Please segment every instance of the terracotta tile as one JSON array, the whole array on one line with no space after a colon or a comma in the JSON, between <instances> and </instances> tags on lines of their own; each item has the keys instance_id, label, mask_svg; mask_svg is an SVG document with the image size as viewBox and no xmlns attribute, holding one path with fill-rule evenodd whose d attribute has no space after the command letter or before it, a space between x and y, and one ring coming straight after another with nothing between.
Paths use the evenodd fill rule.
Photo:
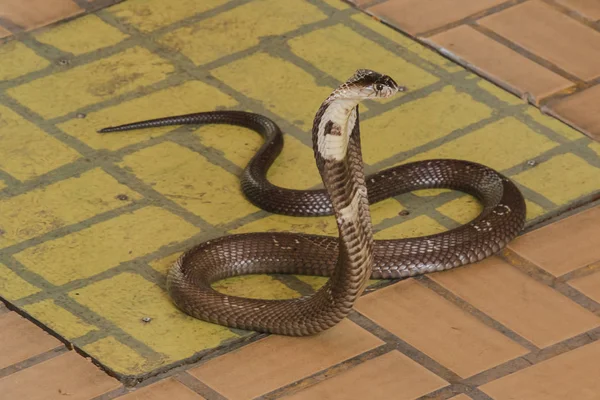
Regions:
<instances>
[{"instance_id":1,"label":"terracotta tile","mask_svg":"<svg viewBox=\"0 0 600 400\"><path fill-rule=\"evenodd\" d=\"M463 25L431 37L430 40L483 71L485 75L494 81L504 83L515 89L522 97L528 93L537 101L557 91L570 87L573 83L490 38L471 27Z\"/></svg>"},{"instance_id":2,"label":"terracotta tile","mask_svg":"<svg viewBox=\"0 0 600 400\"><path fill-rule=\"evenodd\" d=\"M550 104L549 108L563 120L583 131L597 140L600 140L600 84L578 93L567 97L559 101Z\"/></svg>"},{"instance_id":3,"label":"terracotta tile","mask_svg":"<svg viewBox=\"0 0 600 400\"><path fill-rule=\"evenodd\" d=\"M73 351L72 351L0 379L0 392L5 399L50 400L88 400L119 387L120 383L107 375L90 362Z\"/></svg>"},{"instance_id":4,"label":"terracotta tile","mask_svg":"<svg viewBox=\"0 0 600 400\"><path fill-rule=\"evenodd\" d=\"M5 19L27 31L85 12L76 3L71 0L29 0L25 2L21 0L3 0L0 9L0 17Z\"/></svg>"},{"instance_id":5,"label":"terracotta tile","mask_svg":"<svg viewBox=\"0 0 600 400\"><path fill-rule=\"evenodd\" d=\"M472 400L471 397L468 396L464 394L460 394L460 395L451 398L448 400Z\"/></svg>"},{"instance_id":6,"label":"terracotta tile","mask_svg":"<svg viewBox=\"0 0 600 400\"><path fill-rule=\"evenodd\" d=\"M0 38L2 38L7 37L12 35L13 34L9 31L1 27L0 28Z\"/></svg>"},{"instance_id":7,"label":"terracotta tile","mask_svg":"<svg viewBox=\"0 0 600 400\"><path fill-rule=\"evenodd\" d=\"M554 0L558 3L566 7L591 20L600 20L600 2L597 0Z\"/></svg>"},{"instance_id":8,"label":"terracotta tile","mask_svg":"<svg viewBox=\"0 0 600 400\"><path fill-rule=\"evenodd\" d=\"M516 399L539 400L562 400L566 399L589 400L596 400L600 391L600 375L597 362L600 358L600 341L595 342L584 346L491 382L479 388L496 400L511 400Z\"/></svg>"},{"instance_id":9,"label":"terracotta tile","mask_svg":"<svg viewBox=\"0 0 600 400\"><path fill-rule=\"evenodd\" d=\"M348 320L343 320L340 324L316 336L296 338L273 335L215 359L188 372L231 400L251 399L310 375L381 345L382 341Z\"/></svg>"},{"instance_id":10,"label":"terracotta tile","mask_svg":"<svg viewBox=\"0 0 600 400\"><path fill-rule=\"evenodd\" d=\"M170 378L156 383L120 397L117 398L120 400L203 400L204 398L174 379Z\"/></svg>"},{"instance_id":11,"label":"terracotta tile","mask_svg":"<svg viewBox=\"0 0 600 400\"><path fill-rule=\"evenodd\" d=\"M338 399L401 400L411 400L419 397L448 385L447 382L398 351L394 350L376 358L367 361L338 375L317 384L291 396L283 397L287 400Z\"/></svg>"},{"instance_id":12,"label":"terracotta tile","mask_svg":"<svg viewBox=\"0 0 600 400\"><path fill-rule=\"evenodd\" d=\"M598 234L598 228L600 224L600 207L595 207L528 233L511 242L508 247L519 255L554 275L559 276L600 260L600 250Z\"/></svg>"},{"instance_id":13,"label":"terracotta tile","mask_svg":"<svg viewBox=\"0 0 600 400\"><path fill-rule=\"evenodd\" d=\"M596 272L592 274L587 276L586 276L570 280L568 283L571 286L575 288L590 298L599 303L600 303L600 272Z\"/></svg>"},{"instance_id":14,"label":"terracotta tile","mask_svg":"<svg viewBox=\"0 0 600 400\"><path fill-rule=\"evenodd\" d=\"M551 62L568 72L582 79L587 80L600 76L600 33L584 25L537 0L531 0L479 20L479 24L488 28L537 55Z\"/></svg>"},{"instance_id":15,"label":"terracotta tile","mask_svg":"<svg viewBox=\"0 0 600 400\"><path fill-rule=\"evenodd\" d=\"M0 369L28 359L32 357L63 345L61 342L28 320L13 311L0 315Z\"/></svg>"},{"instance_id":16,"label":"terracotta tile","mask_svg":"<svg viewBox=\"0 0 600 400\"><path fill-rule=\"evenodd\" d=\"M361 298L355 307L358 311L378 324L461 376L468 377L529 352L495 330L485 325L474 317L413 280L406 280Z\"/></svg>"},{"instance_id":17,"label":"terracotta tile","mask_svg":"<svg viewBox=\"0 0 600 400\"><path fill-rule=\"evenodd\" d=\"M413 35L431 30L459 20L489 8L505 2L505 0L390 0L367 9L368 12L388 22Z\"/></svg>"},{"instance_id":18,"label":"terracotta tile","mask_svg":"<svg viewBox=\"0 0 600 400\"><path fill-rule=\"evenodd\" d=\"M527 276L498 258L490 258L480 263L440 273L431 274L431 277L455 294L537 346L542 348L583 333L600 325L600 318L549 287Z\"/></svg>"}]
</instances>

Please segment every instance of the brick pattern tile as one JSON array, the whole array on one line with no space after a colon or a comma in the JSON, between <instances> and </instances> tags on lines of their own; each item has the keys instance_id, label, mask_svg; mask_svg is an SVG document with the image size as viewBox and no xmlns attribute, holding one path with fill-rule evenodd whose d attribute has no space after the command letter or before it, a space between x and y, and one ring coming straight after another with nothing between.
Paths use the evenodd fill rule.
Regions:
<instances>
[{"instance_id":1,"label":"brick pattern tile","mask_svg":"<svg viewBox=\"0 0 600 400\"><path fill-rule=\"evenodd\" d=\"M62 343L39 328L31 322L14 312L0 314L0 355L0 369L7 367L45 352L62 346Z\"/></svg>"},{"instance_id":2,"label":"brick pattern tile","mask_svg":"<svg viewBox=\"0 0 600 400\"><path fill-rule=\"evenodd\" d=\"M564 15L538 0L531 0L479 20L478 23L554 64L568 72L584 80L590 80L600 76L600 33Z\"/></svg>"},{"instance_id":3,"label":"brick pattern tile","mask_svg":"<svg viewBox=\"0 0 600 400\"><path fill-rule=\"evenodd\" d=\"M310 375L383 344L383 342L348 320L343 320L340 324L316 336L297 338L278 336L269 337L218 358L190 371L192 375L231 400L251 399Z\"/></svg>"},{"instance_id":4,"label":"brick pattern tile","mask_svg":"<svg viewBox=\"0 0 600 400\"><path fill-rule=\"evenodd\" d=\"M551 111L561 119L576 127L595 139L600 141L600 110L598 105L600 101L600 85L595 86L567 97L559 101L553 102L547 106Z\"/></svg>"},{"instance_id":5,"label":"brick pattern tile","mask_svg":"<svg viewBox=\"0 0 600 400\"><path fill-rule=\"evenodd\" d=\"M549 287L527 276L503 261L495 257L474 265L431 275L434 280L496 320L539 347L546 347L600 326L600 318Z\"/></svg>"},{"instance_id":6,"label":"brick pattern tile","mask_svg":"<svg viewBox=\"0 0 600 400\"><path fill-rule=\"evenodd\" d=\"M366 398L376 400L394 399L399 400L411 400L448 385L445 381L397 351L393 351L365 362L338 375L298 393L284 398L290 400L335 399Z\"/></svg>"},{"instance_id":7,"label":"brick pattern tile","mask_svg":"<svg viewBox=\"0 0 600 400\"><path fill-rule=\"evenodd\" d=\"M119 397L116 398L120 400L204 400L204 398L182 384L173 379L167 379Z\"/></svg>"},{"instance_id":8,"label":"brick pattern tile","mask_svg":"<svg viewBox=\"0 0 600 400\"><path fill-rule=\"evenodd\" d=\"M534 400L560 400L570 398L574 398L582 400L592 400L597 398L600 391L600 377L597 367L597 362L600 356L600 342L595 342L548 360L482 386L482 390L496 400L523 399Z\"/></svg>"},{"instance_id":9,"label":"brick pattern tile","mask_svg":"<svg viewBox=\"0 0 600 400\"><path fill-rule=\"evenodd\" d=\"M494 6L499 5L506 0L389 0L385 2L367 9L368 12L401 28L402 30L414 35L428 31L465 18Z\"/></svg>"},{"instance_id":10,"label":"brick pattern tile","mask_svg":"<svg viewBox=\"0 0 600 400\"><path fill-rule=\"evenodd\" d=\"M596 272L591 275L573 279L568 282L570 286L575 288L598 303L600 303L600 272Z\"/></svg>"},{"instance_id":11,"label":"brick pattern tile","mask_svg":"<svg viewBox=\"0 0 600 400\"><path fill-rule=\"evenodd\" d=\"M600 223L600 208L596 207L539 229L522 236L509 244L509 248L521 256L556 276L562 275L600 260L600 251L597 238L597 229Z\"/></svg>"},{"instance_id":12,"label":"brick pattern tile","mask_svg":"<svg viewBox=\"0 0 600 400\"><path fill-rule=\"evenodd\" d=\"M378 291L362 298L358 301L356 308L359 312L461 376L467 377L488 369L527 353L526 349L515 343L493 329L488 327L464 311L453 305L435 293L412 280L408 280Z\"/></svg>"},{"instance_id":13,"label":"brick pattern tile","mask_svg":"<svg viewBox=\"0 0 600 400\"><path fill-rule=\"evenodd\" d=\"M556 0L556 2L593 21L597 21L600 20L600 4L595 0Z\"/></svg>"},{"instance_id":14,"label":"brick pattern tile","mask_svg":"<svg viewBox=\"0 0 600 400\"><path fill-rule=\"evenodd\" d=\"M0 392L5 399L52 400L63 400L67 397L72 400L88 400L120 387L120 383L107 375L90 362L72 351L0 379Z\"/></svg>"},{"instance_id":15,"label":"brick pattern tile","mask_svg":"<svg viewBox=\"0 0 600 400\"><path fill-rule=\"evenodd\" d=\"M490 38L471 27L464 25L430 37L429 39L444 50L461 58L481 71L489 78L511 88L522 97L530 97L536 102L553 93L568 88L574 84L570 81L552 72Z\"/></svg>"},{"instance_id":16,"label":"brick pattern tile","mask_svg":"<svg viewBox=\"0 0 600 400\"><path fill-rule=\"evenodd\" d=\"M32 0L25 3L19 0L4 0L0 9L0 17L4 18L12 25L20 29L27 31L82 13L84 11L73 0Z\"/></svg>"}]
</instances>

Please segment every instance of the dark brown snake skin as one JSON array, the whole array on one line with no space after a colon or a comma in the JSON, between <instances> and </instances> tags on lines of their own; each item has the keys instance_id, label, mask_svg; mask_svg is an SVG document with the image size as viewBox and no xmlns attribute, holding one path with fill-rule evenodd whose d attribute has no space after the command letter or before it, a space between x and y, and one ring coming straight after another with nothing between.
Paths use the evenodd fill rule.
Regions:
<instances>
[{"instance_id":1,"label":"dark brown snake skin","mask_svg":"<svg viewBox=\"0 0 600 400\"><path fill-rule=\"evenodd\" d=\"M510 180L488 167L467 161L443 159L417 162L390 168L365 178L361 153L358 117L348 137L348 147L343 159L338 160L322 154L318 144L326 134L339 135L336 131L323 132L320 128L329 108L340 98L353 95L352 89L368 93L368 98L387 97L383 92L399 90L392 78L367 70L360 70L337 90L323 103L315 118L313 132L315 159L324 184L325 190L289 190L272 185L266 178L267 171L282 149L283 143L282 133L276 123L261 115L238 111L213 111L151 120L102 129L101 133L180 124L227 124L247 127L261 134L266 141L247 166L241 178L242 191L252 203L270 212L300 216L336 215L340 238L303 234L281 233L255 233L227 236L208 241L189 250L177 261L168 274L167 288L176 305L190 315L203 320L236 328L294 336L311 335L331 327L350 313L356 299L361 295L369 278L401 278L450 269L481 260L497 252L522 230L525 219L525 202L519 190ZM471 222L449 231L429 236L396 240L373 240L369 204L410 191L425 188L447 188L462 191L475 196L483 205L483 212ZM249 299L225 295L212 289L211 283L227 277L248 274L298 274L330 277L326 285L313 295L296 299L280 300Z\"/></svg>"}]
</instances>

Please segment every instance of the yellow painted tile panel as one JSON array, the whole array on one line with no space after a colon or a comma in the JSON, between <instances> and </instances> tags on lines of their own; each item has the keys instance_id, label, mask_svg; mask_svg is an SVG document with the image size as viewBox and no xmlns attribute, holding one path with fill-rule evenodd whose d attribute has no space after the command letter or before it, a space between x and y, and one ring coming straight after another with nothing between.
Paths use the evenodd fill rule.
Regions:
<instances>
[{"instance_id":1,"label":"yellow painted tile panel","mask_svg":"<svg viewBox=\"0 0 600 400\"><path fill-rule=\"evenodd\" d=\"M237 105L236 101L213 87L199 81L188 81L182 84L165 89L88 114L85 119L75 118L58 125L63 130L70 135L84 142L95 149L102 149L115 150L159 136L177 128L176 126L155 128L129 132L123 132L104 134L98 134L97 130L110 126L114 126L136 121L204 111L211 111L221 107L232 107ZM217 125L209 128L219 128ZM220 125L220 129L227 128Z\"/></svg>"},{"instance_id":2,"label":"yellow painted tile panel","mask_svg":"<svg viewBox=\"0 0 600 400\"><path fill-rule=\"evenodd\" d=\"M499 121L492 123L452 141L446 143L441 146L413 157L405 162L408 162L438 158L449 158L466 160L480 163L500 171L507 169L533 158L544 152L557 146L558 144L537 133L527 126L513 117L508 117Z\"/></svg>"},{"instance_id":3,"label":"yellow painted tile panel","mask_svg":"<svg viewBox=\"0 0 600 400\"><path fill-rule=\"evenodd\" d=\"M259 148L264 142L261 136L257 133L247 128L228 125L209 125L198 128L194 133L203 145L214 149L240 168L244 168ZM284 149L287 144L288 135L284 136Z\"/></svg>"},{"instance_id":4,"label":"yellow painted tile panel","mask_svg":"<svg viewBox=\"0 0 600 400\"><path fill-rule=\"evenodd\" d=\"M119 373L129 375L137 375L154 369L158 367L162 364L159 360L150 360L143 357L130 347L125 345L112 336L98 340L82 347L84 351L94 358L106 365L112 370Z\"/></svg>"},{"instance_id":5,"label":"yellow painted tile panel","mask_svg":"<svg viewBox=\"0 0 600 400\"><path fill-rule=\"evenodd\" d=\"M271 300L297 298L301 296L299 293L272 277L265 275L248 275L229 278L216 282L212 285L213 289L228 295L260 299L267 299Z\"/></svg>"},{"instance_id":6,"label":"yellow painted tile panel","mask_svg":"<svg viewBox=\"0 0 600 400\"><path fill-rule=\"evenodd\" d=\"M51 64L49 61L37 55L35 52L19 41L14 40L9 42L5 43L0 46L0 81L12 79L44 68Z\"/></svg>"},{"instance_id":7,"label":"yellow painted tile panel","mask_svg":"<svg viewBox=\"0 0 600 400\"><path fill-rule=\"evenodd\" d=\"M298 28L303 25L325 19L325 15L314 6L304 0L288 0L284 2L277 0L257 0L219 14L214 17L203 20L195 24L178 29L164 36L160 42L175 51L183 53L197 65L205 64L230 54L258 45L262 36L278 36Z\"/></svg>"},{"instance_id":8,"label":"yellow painted tile panel","mask_svg":"<svg viewBox=\"0 0 600 400\"><path fill-rule=\"evenodd\" d=\"M537 108L533 107L529 107L526 114L532 118L537 122L549 128L553 131L561 135L570 140L574 140L579 139L585 137L583 134L574 129L562 122L553 117L542 114Z\"/></svg>"},{"instance_id":9,"label":"yellow painted tile panel","mask_svg":"<svg viewBox=\"0 0 600 400\"><path fill-rule=\"evenodd\" d=\"M45 133L36 126L4 106L0 105L0 149L0 168L16 178L23 181L42 175L59 167L74 161L80 157L79 153L63 143Z\"/></svg>"},{"instance_id":10,"label":"yellow painted tile panel","mask_svg":"<svg viewBox=\"0 0 600 400\"><path fill-rule=\"evenodd\" d=\"M473 75L471 79L477 79L477 85L497 98L510 105L520 105L525 104L525 101L521 99L517 96L499 87L488 81L482 79L477 76ZM530 107L533 109L535 107Z\"/></svg>"},{"instance_id":11,"label":"yellow painted tile panel","mask_svg":"<svg viewBox=\"0 0 600 400\"><path fill-rule=\"evenodd\" d=\"M181 206L200 216L211 224L219 224L229 222L259 210L245 199L241 191L238 177L211 163L201 155L177 144L165 142L142 150L125 157L120 165L130 170L140 179L153 186L153 188ZM160 162L149 162L149 160L160 160Z\"/></svg>"},{"instance_id":12,"label":"yellow painted tile panel","mask_svg":"<svg viewBox=\"0 0 600 400\"><path fill-rule=\"evenodd\" d=\"M290 40L289 45L293 52L311 63L321 70L327 73L342 82L347 79L359 68L365 68L372 69L390 76L400 85L405 86L410 90L415 90L436 82L438 78L432 75L383 48L378 44L367 39L346 26L340 24L311 32ZM399 96L395 95L390 101Z\"/></svg>"},{"instance_id":13,"label":"yellow painted tile panel","mask_svg":"<svg viewBox=\"0 0 600 400\"><path fill-rule=\"evenodd\" d=\"M201 321L186 315L177 309L166 292L156 285L135 274L129 273L123 273L108 279L97 282L78 290L79 295L69 294L71 298L112 322L124 331L167 357L166 362L189 357L203 349L215 347L225 340L239 336L227 328ZM142 321L142 317L149 317L153 320L149 324Z\"/></svg>"},{"instance_id":14,"label":"yellow painted tile panel","mask_svg":"<svg viewBox=\"0 0 600 400\"><path fill-rule=\"evenodd\" d=\"M4 232L0 237L0 248L8 246L40 235L62 227L80 222L101 213L121 207L141 198L141 196L124 185L120 184L111 176L100 169L96 169L83 173L78 177L66 179L42 188L36 189L17 196L0 201L0 210L5 219L0 224L0 228ZM117 195L126 195L128 200L118 200Z\"/></svg>"},{"instance_id":15,"label":"yellow painted tile panel","mask_svg":"<svg viewBox=\"0 0 600 400\"><path fill-rule=\"evenodd\" d=\"M489 107L472 99L468 94L457 92L455 88L448 86L441 90L433 93L424 98L407 103L368 120L361 122L361 131L363 136L364 160L370 164L384 160L400 152L406 151L447 135L457 129L462 128L490 116L492 111Z\"/></svg>"},{"instance_id":16,"label":"yellow painted tile panel","mask_svg":"<svg viewBox=\"0 0 600 400\"><path fill-rule=\"evenodd\" d=\"M448 230L429 216L423 215L410 220L375 233L374 237L379 240L384 239L391 239L410 238L423 236L442 232Z\"/></svg>"},{"instance_id":17,"label":"yellow painted tile panel","mask_svg":"<svg viewBox=\"0 0 600 400\"><path fill-rule=\"evenodd\" d=\"M127 38L128 36L122 33L116 28L109 25L93 14L76 19L64 24L59 24L44 32L35 35L36 40L55 47L61 50L78 55L114 45Z\"/></svg>"},{"instance_id":18,"label":"yellow painted tile panel","mask_svg":"<svg viewBox=\"0 0 600 400\"><path fill-rule=\"evenodd\" d=\"M74 339L82 336L96 329L96 327L88 324L70 312L59 306L52 300L46 300L39 302L24 306L23 309L34 318L41 321L50 328L64 337L68 339Z\"/></svg>"},{"instance_id":19,"label":"yellow painted tile panel","mask_svg":"<svg viewBox=\"0 0 600 400\"><path fill-rule=\"evenodd\" d=\"M413 39L406 36L383 24L377 20L363 13L358 13L350 17L354 20L367 27L373 31L391 40L400 46L416 54L421 58L431 63L444 69L449 72L455 72L463 70L461 66L445 58L434 51L420 44Z\"/></svg>"},{"instance_id":20,"label":"yellow painted tile panel","mask_svg":"<svg viewBox=\"0 0 600 400\"><path fill-rule=\"evenodd\" d=\"M44 77L7 90L9 95L45 118L54 118L74 111L82 107L110 99L122 94L137 90L165 79L174 69L172 64L141 47L134 47L112 56L59 73Z\"/></svg>"},{"instance_id":21,"label":"yellow painted tile panel","mask_svg":"<svg viewBox=\"0 0 600 400\"><path fill-rule=\"evenodd\" d=\"M7 300L12 301L40 292L40 289L24 280L3 264L0 263L0 296Z\"/></svg>"},{"instance_id":22,"label":"yellow painted tile panel","mask_svg":"<svg viewBox=\"0 0 600 400\"><path fill-rule=\"evenodd\" d=\"M525 200L527 210L526 211L526 218L527 220L531 220L545 213L545 211L542 207L535 203L529 200Z\"/></svg>"},{"instance_id":23,"label":"yellow painted tile panel","mask_svg":"<svg viewBox=\"0 0 600 400\"><path fill-rule=\"evenodd\" d=\"M0 180L0 191L7 187L7 186L4 180Z\"/></svg>"},{"instance_id":24,"label":"yellow painted tile panel","mask_svg":"<svg viewBox=\"0 0 600 400\"><path fill-rule=\"evenodd\" d=\"M131 0L121 3L109 8L108 11L115 15L125 23L131 25L144 32L149 32L161 27L166 26L199 13L207 11L212 9L227 2L227 0L205 0L201 1L193 0L181 0L174 2L167 2L160 0Z\"/></svg>"},{"instance_id":25,"label":"yellow painted tile panel","mask_svg":"<svg viewBox=\"0 0 600 400\"><path fill-rule=\"evenodd\" d=\"M153 261L148 264L155 270L166 276L168 271L183 252L177 252L170 255Z\"/></svg>"},{"instance_id":26,"label":"yellow painted tile panel","mask_svg":"<svg viewBox=\"0 0 600 400\"><path fill-rule=\"evenodd\" d=\"M281 59L273 57L264 53L258 53L218 68L212 71L213 75L247 96L263 102L264 106L271 111L292 122L296 125L308 131L312 125L315 114L321 103L332 93L333 88L317 85L313 76L291 63ZM251 77L253 79L240 79L241 75Z\"/></svg>"},{"instance_id":27,"label":"yellow painted tile panel","mask_svg":"<svg viewBox=\"0 0 600 400\"><path fill-rule=\"evenodd\" d=\"M390 198L380 202L370 205L370 209L372 222L373 225L376 225L388 219L396 217L400 214L399 213L405 209L398 201L392 198Z\"/></svg>"},{"instance_id":28,"label":"yellow painted tile panel","mask_svg":"<svg viewBox=\"0 0 600 400\"><path fill-rule=\"evenodd\" d=\"M339 10L344 10L348 8L350 7L345 3L343 1L337 0L320 0L323 2Z\"/></svg>"},{"instance_id":29,"label":"yellow painted tile panel","mask_svg":"<svg viewBox=\"0 0 600 400\"><path fill-rule=\"evenodd\" d=\"M450 218L462 224L465 224L471 221L479 215L483 209L481 205L477 199L469 195L465 195L446 203L436 209L437 211Z\"/></svg>"},{"instance_id":30,"label":"yellow painted tile panel","mask_svg":"<svg viewBox=\"0 0 600 400\"><path fill-rule=\"evenodd\" d=\"M600 156L600 143L596 142L592 142L587 146L592 150L599 156Z\"/></svg>"},{"instance_id":31,"label":"yellow painted tile panel","mask_svg":"<svg viewBox=\"0 0 600 400\"><path fill-rule=\"evenodd\" d=\"M75 233L28 248L14 256L29 269L39 274L55 285L61 285L75 280L89 277L114 267L122 263L155 251L163 246L187 239L198 232L197 228L177 216L157 207L148 207L99 223Z\"/></svg>"},{"instance_id":32,"label":"yellow painted tile panel","mask_svg":"<svg viewBox=\"0 0 600 400\"><path fill-rule=\"evenodd\" d=\"M563 154L555 157L515 176L514 179L521 184L539 193L558 205L565 204L580 197L600 189L600 170L574 154Z\"/></svg>"}]
</instances>

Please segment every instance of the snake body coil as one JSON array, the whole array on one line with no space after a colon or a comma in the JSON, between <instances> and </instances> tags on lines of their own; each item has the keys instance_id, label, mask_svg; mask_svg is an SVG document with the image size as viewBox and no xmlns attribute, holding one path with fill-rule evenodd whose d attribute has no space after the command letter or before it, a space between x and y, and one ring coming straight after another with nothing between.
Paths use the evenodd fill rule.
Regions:
<instances>
[{"instance_id":1,"label":"snake body coil","mask_svg":"<svg viewBox=\"0 0 600 400\"><path fill-rule=\"evenodd\" d=\"M247 166L241 179L242 190L251 202L270 212L298 216L335 215L340 238L303 234L279 233L252 233L222 237L202 243L183 254L168 273L167 288L176 305L190 315L203 320L236 328L296 336L315 334L336 324L350 312L356 299L361 295L369 278L400 278L449 269L481 260L497 252L522 230L525 219L525 202L517 187L508 179L490 168L471 162L445 159L415 162L391 168L368 177L364 176L359 133L358 104L363 99L388 97L398 92L398 86L390 77L368 70L359 70L350 79L335 90L320 107L315 117L312 134L315 159L324 184L325 190L290 190L272 185L266 178L267 170L280 152L283 144L281 131L275 123L261 115L236 111L215 111L144 121L101 130L107 132L181 124L229 124L247 127L260 133L266 141ZM449 231L424 237L395 240L373 240L369 204L406 192L426 188L446 188L463 191L476 197L484 205L481 214L471 222ZM299 274L331 277L327 283L313 295L291 300L273 300L251 299L225 295L212 289L211 283L224 278L246 274Z\"/></svg>"}]
</instances>

